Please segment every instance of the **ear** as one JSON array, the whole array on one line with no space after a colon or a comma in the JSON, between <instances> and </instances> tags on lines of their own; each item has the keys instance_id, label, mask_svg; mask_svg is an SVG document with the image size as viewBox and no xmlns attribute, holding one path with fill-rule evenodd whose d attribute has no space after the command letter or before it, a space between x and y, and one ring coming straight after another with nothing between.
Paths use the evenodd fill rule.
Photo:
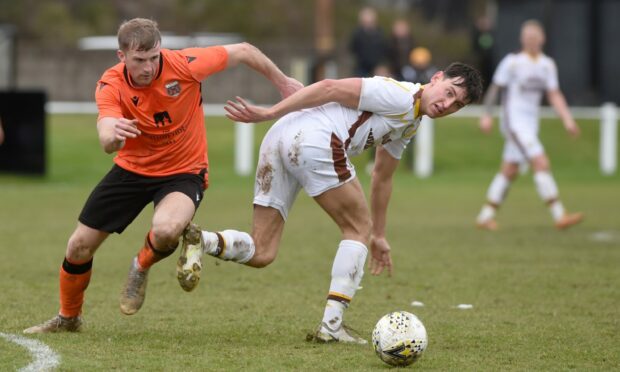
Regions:
<instances>
[{"instance_id":1,"label":"ear","mask_svg":"<svg viewBox=\"0 0 620 372\"><path fill-rule=\"evenodd\" d=\"M430 83L433 84L444 79L444 72L442 71L437 71L431 78Z\"/></svg>"},{"instance_id":2,"label":"ear","mask_svg":"<svg viewBox=\"0 0 620 372\"><path fill-rule=\"evenodd\" d=\"M126 57L123 51L121 50L117 50L116 55L117 53L117 56L121 62L125 62L125 59Z\"/></svg>"}]
</instances>

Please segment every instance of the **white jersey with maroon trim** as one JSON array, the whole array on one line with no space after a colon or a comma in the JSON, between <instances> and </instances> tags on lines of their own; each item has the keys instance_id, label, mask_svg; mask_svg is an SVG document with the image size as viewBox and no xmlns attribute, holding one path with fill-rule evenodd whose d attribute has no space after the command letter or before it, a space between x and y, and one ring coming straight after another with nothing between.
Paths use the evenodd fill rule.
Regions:
<instances>
[{"instance_id":1,"label":"white jersey with maroon trim","mask_svg":"<svg viewBox=\"0 0 620 372\"><path fill-rule=\"evenodd\" d=\"M557 70L554 60L542 53L535 58L524 52L509 54L501 61L494 75L493 83L504 88L503 99L502 123L509 126L520 125L519 122L537 123L542 96L547 91L559 89Z\"/></svg>"},{"instance_id":2,"label":"white jersey with maroon trim","mask_svg":"<svg viewBox=\"0 0 620 372\"><path fill-rule=\"evenodd\" d=\"M548 91L559 89L557 70L553 60L542 53L535 58L524 52L507 55L499 64L493 79L494 84L504 88L502 97L501 130L506 140L503 153L503 160L516 163L527 162L544 152L544 147L538 138L539 124L539 110L543 94Z\"/></svg>"},{"instance_id":3,"label":"white jersey with maroon trim","mask_svg":"<svg viewBox=\"0 0 620 372\"><path fill-rule=\"evenodd\" d=\"M400 159L403 151L407 144L415 134L421 119L419 112L419 97L421 93L421 85L396 81L390 78L377 76L370 78L363 78L359 106L357 110L348 108L336 103L330 103L319 107L303 110L312 116L317 122L313 125L321 126L323 130L330 132L336 136L335 140L341 141L349 157L356 156L368 148L381 144L395 159Z\"/></svg>"},{"instance_id":4,"label":"white jersey with maroon trim","mask_svg":"<svg viewBox=\"0 0 620 372\"><path fill-rule=\"evenodd\" d=\"M381 145L395 158L400 159L404 148L413 136L420 122L419 112L421 89L420 84L402 83L384 77L362 78L361 98L358 109L347 108L337 103L331 103L318 107L289 113L276 122L268 131L262 140L256 174L254 204L277 209L285 220L299 191L302 187L310 197L314 197L354 179L356 175L354 167L349 158L372 146Z\"/></svg>"}]
</instances>

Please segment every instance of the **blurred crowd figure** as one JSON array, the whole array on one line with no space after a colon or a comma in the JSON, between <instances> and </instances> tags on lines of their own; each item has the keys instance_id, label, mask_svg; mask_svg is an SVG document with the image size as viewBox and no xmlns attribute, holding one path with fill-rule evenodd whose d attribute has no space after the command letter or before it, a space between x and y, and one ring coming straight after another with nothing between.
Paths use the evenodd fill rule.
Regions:
<instances>
[{"instance_id":1,"label":"blurred crowd figure","mask_svg":"<svg viewBox=\"0 0 620 372\"><path fill-rule=\"evenodd\" d=\"M432 53L428 48L416 45L409 23L405 19L399 18L393 22L389 37L385 38L383 32L377 22L377 11L370 7L363 7L358 14L358 25L351 35L350 44L350 49L355 61L354 76L359 77L382 76L413 83L427 84L438 70L432 63ZM404 154L405 162L411 167L413 160L413 146L408 146ZM370 161L367 165L366 172L371 174L374 164L375 153L374 148L369 151Z\"/></svg>"},{"instance_id":2,"label":"blurred crowd figure","mask_svg":"<svg viewBox=\"0 0 620 372\"><path fill-rule=\"evenodd\" d=\"M358 77L367 77L372 76L376 67L385 60L387 52L387 44L383 32L379 27L377 23L377 13L372 7L365 7L360 10L358 17L358 26L354 31L351 37L350 44L350 50L354 57L356 62L354 75Z\"/></svg>"},{"instance_id":3,"label":"blurred crowd figure","mask_svg":"<svg viewBox=\"0 0 620 372\"><path fill-rule=\"evenodd\" d=\"M407 21L403 19L397 19L393 24L388 46L388 61L393 77L397 80L405 80L403 77L402 72L405 67L409 65L411 51L413 50L415 46L414 39L411 32L410 27Z\"/></svg>"},{"instance_id":4,"label":"blurred crowd figure","mask_svg":"<svg viewBox=\"0 0 620 372\"><path fill-rule=\"evenodd\" d=\"M426 47L416 47L408 54L408 63L404 66L403 66L401 71L402 79L406 81L425 84L429 83L431 78L438 70L432 63L432 54Z\"/></svg>"},{"instance_id":5,"label":"blurred crowd figure","mask_svg":"<svg viewBox=\"0 0 620 372\"><path fill-rule=\"evenodd\" d=\"M425 47L416 46L409 23L404 19L396 19L393 23L389 37L385 38L382 31L377 22L377 11L370 7L363 7L358 14L358 25L352 34L350 42L350 50L355 60L354 76L358 77L381 76L390 77L400 81L427 84L434 73L439 70L432 64L432 52Z\"/></svg>"},{"instance_id":6,"label":"blurred crowd figure","mask_svg":"<svg viewBox=\"0 0 620 372\"><path fill-rule=\"evenodd\" d=\"M475 63L481 73L486 89L491 82L494 68L493 61L493 49L495 41L493 33L493 22L490 17L483 15L477 19L472 30L472 49L474 53Z\"/></svg>"}]
</instances>

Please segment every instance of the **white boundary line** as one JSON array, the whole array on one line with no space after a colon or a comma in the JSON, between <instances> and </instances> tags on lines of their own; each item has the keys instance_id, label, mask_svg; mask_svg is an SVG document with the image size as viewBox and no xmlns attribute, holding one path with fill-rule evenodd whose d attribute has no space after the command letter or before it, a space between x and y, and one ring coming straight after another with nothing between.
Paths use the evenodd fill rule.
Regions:
<instances>
[{"instance_id":1,"label":"white boundary line","mask_svg":"<svg viewBox=\"0 0 620 372\"><path fill-rule=\"evenodd\" d=\"M7 334L0 332L0 336L6 340L17 344L27 349L34 359L30 364L18 370L21 372L40 371L50 371L56 368L60 363L61 357L49 347L42 342L13 334Z\"/></svg>"}]
</instances>

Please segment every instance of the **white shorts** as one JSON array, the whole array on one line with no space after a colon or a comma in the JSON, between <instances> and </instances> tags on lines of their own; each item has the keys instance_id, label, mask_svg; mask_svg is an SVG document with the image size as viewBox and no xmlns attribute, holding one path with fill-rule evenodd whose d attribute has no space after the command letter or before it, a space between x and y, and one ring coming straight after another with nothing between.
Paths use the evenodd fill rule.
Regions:
<instances>
[{"instance_id":1,"label":"white shorts","mask_svg":"<svg viewBox=\"0 0 620 372\"><path fill-rule=\"evenodd\" d=\"M274 124L266 134L261 144L256 174L254 194L254 204L278 209L285 221L299 191L302 187L310 197L314 197L354 179L356 174L353 166L350 162L344 148L343 142L324 125L318 124L308 112L295 112L284 117Z\"/></svg>"},{"instance_id":2,"label":"white shorts","mask_svg":"<svg viewBox=\"0 0 620 372\"><path fill-rule=\"evenodd\" d=\"M513 121L504 119L502 123L502 132L505 138L505 143L502 158L504 162L515 163L528 163L534 158L545 153L544 148L538 137L538 121L524 118L519 119L518 115L512 115L516 120Z\"/></svg>"}]
</instances>

